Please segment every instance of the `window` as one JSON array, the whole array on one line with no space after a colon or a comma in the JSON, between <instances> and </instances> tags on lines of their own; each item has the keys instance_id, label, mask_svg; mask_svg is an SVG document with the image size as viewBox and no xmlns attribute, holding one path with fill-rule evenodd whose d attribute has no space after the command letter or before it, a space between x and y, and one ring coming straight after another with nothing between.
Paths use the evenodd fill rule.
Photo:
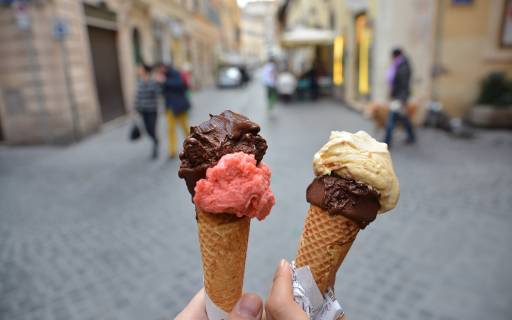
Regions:
<instances>
[{"instance_id":1,"label":"window","mask_svg":"<svg viewBox=\"0 0 512 320\"><path fill-rule=\"evenodd\" d=\"M504 6L503 14L502 19L500 37L500 43L502 47L507 48L512 48L512 0L506 0Z\"/></svg>"},{"instance_id":2,"label":"window","mask_svg":"<svg viewBox=\"0 0 512 320\"><path fill-rule=\"evenodd\" d=\"M134 28L132 33L132 37L133 55L135 64L139 65L144 63L144 61L141 48L141 39L139 30L136 28Z\"/></svg>"}]
</instances>

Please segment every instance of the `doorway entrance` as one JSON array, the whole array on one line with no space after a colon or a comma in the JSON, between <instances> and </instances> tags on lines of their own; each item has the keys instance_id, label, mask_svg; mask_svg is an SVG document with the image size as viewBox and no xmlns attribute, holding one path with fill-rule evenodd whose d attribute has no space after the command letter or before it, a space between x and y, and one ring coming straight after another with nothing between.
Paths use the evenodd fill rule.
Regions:
<instances>
[{"instance_id":1,"label":"doorway entrance","mask_svg":"<svg viewBox=\"0 0 512 320\"><path fill-rule=\"evenodd\" d=\"M117 42L117 33L115 30L105 29L93 26L88 26L88 31L96 86L102 117L104 123L125 114L125 108L121 84L120 71L118 59Z\"/></svg>"}]
</instances>

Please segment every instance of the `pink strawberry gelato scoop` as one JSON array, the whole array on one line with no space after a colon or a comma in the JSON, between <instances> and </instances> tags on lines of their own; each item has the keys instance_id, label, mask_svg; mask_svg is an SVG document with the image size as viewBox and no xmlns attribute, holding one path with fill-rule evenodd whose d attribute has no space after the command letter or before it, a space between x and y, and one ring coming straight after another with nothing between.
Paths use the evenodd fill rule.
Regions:
<instances>
[{"instance_id":1,"label":"pink strawberry gelato scoop","mask_svg":"<svg viewBox=\"0 0 512 320\"><path fill-rule=\"evenodd\" d=\"M247 216L252 218L255 217L262 221L268 215L275 202L275 198L270 188L270 183L271 171L262 161L258 166L254 155L241 152L224 155L214 167L208 168L205 179L201 179L196 183L195 190L194 202L198 207L207 212L214 213L230 213L235 214L240 217Z\"/></svg>"}]
</instances>

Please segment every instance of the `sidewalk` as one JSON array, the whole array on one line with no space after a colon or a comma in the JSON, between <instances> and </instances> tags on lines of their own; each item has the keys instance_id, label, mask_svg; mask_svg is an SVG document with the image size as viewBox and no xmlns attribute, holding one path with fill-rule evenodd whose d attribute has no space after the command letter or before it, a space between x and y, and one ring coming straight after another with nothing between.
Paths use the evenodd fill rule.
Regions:
<instances>
[{"instance_id":1,"label":"sidewalk","mask_svg":"<svg viewBox=\"0 0 512 320\"><path fill-rule=\"evenodd\" d=\"M131 145L127 139L129 125L125 124L91 137L80 143L66 147L0 148L0 319L160 320L172 318L202 285L201 266L193 207L183 181L177 177L178 160L149 160L150 142L144 140ZM398 134L392 156L401 184L401 200L396 210L381 216L360 234L338 275L337 294L350 319L509 320L512 316L512 250L512 188L512 134L502 131L481 131L474 140L456 140L439 131L420 130L418 145L402 146ZM278 202L266 221L252 221L244 289L266 295L279 258L293 259L308 206L305 200L305 189L312 179L311 160L313 154L326 140L331 129L354 131L362 129L373 134L371 124L358 114L329 101L310 104L279 106L269 115L265 110L263 89L255 83L245 90L209 90L195 94L191 123L205 120L208 113L218 113L228 106L247 115L262 125L262 135L268 140L269 148L264 160L273 169L272 186ZM160 132L164 138L164 122L160 121Z\"/></svg>"}]
</instances>

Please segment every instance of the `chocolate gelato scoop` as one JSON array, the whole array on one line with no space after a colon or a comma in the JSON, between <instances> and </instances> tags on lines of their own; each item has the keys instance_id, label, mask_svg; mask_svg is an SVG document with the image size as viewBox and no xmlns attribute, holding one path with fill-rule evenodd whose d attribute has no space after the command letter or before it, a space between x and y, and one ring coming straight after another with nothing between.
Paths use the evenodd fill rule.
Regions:
<instances>
[{"instance_id":1,"label":"chocolate gelato scoop","mask_svg":"<svg viewBox=\"0 0 512 320\"><path fill-rule=\"evenodd\" d=\"M183 145L184 149L180 154L181 165L178 173L179 177L185 179L189 192L194 196L194 189L197 181L205 177L207 169L216 165L220 158L226 154L241 152L254 155L258 164L261 161L266 151L267 147L266 141L259 135L260 127L246 117L230 110L226 110L219 115L210 115L210 119L194 127L191 127L190 135L186 138Z\"/></svg>"},{"instance_id":2,"label":"chocolate gelato scoop","mask_svg":"<svg viewBox=\"0 0 512 320\"><path fill-rule=\"evenodd\" d=\"M330 175L325 175L316 177L307 189L307 201L312 204L326 210L331 214L340 214L350 219L355 222L363 229L376 218L377 213L380 208L379 199L379 194L374 190L369 188L367 185L359 183L352 179L341 177L333 173Z\"/></svg>"}]
</instances>

